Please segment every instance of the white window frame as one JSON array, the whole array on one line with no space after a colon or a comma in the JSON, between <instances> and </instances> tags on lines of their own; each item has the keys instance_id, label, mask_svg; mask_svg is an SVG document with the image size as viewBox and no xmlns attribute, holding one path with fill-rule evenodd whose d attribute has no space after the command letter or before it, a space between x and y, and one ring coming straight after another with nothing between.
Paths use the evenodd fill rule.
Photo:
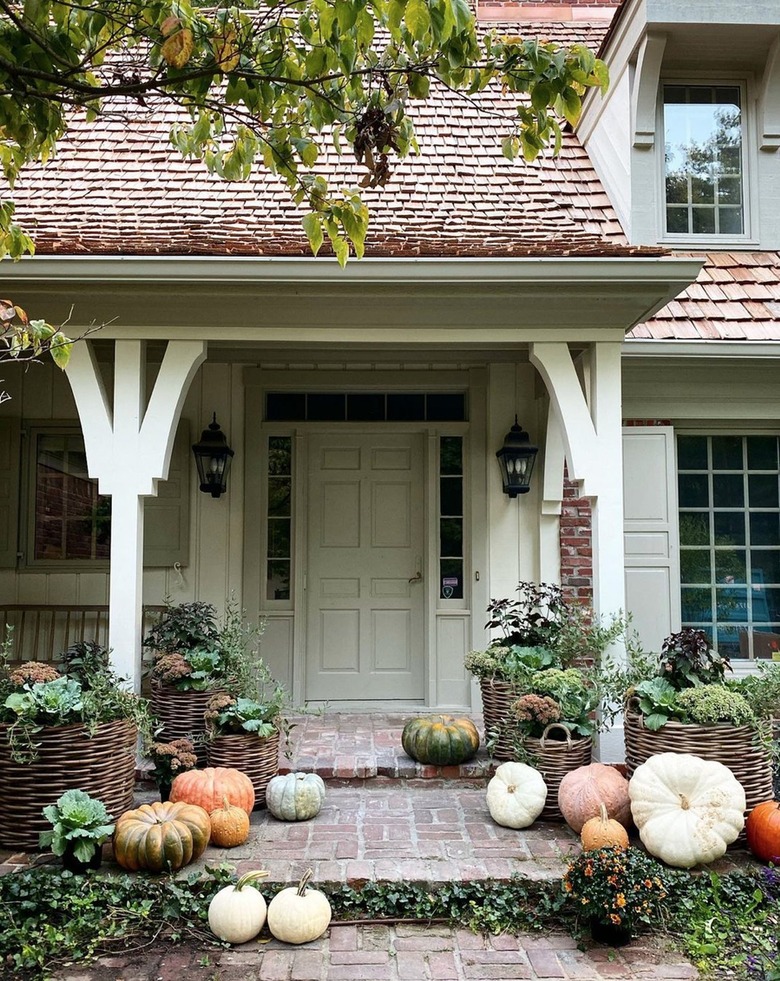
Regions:
<instances>
[{"instance_id":1,"label":"white window frame","mask_svg":"<svg viewBox=\"0 0 780 981\"><path fill-rule=\"evenodd\" d=\"M721 426L716 430L693 426L675 427L674 432L675 462L675 480L679 480L680 468L677 446L677 438L687 436L708 437L731 436L743 439L750 436L768 436L780 439L780 429L758 428L754 426L743 426L735 424L725 426ZM772 662L766 658L756 658L751 654L745 658L732 658L731 663L735 676L755 673L758 665ZM690 509L682 506L678 499L676 517L679 537L679 521L680 511ZM681 621L682 619L682 590L685 585L680 575L679 589ZM684 546L680 540L679 549L681 562ZM749 514L750 510L747 506L742 509L742 514ZM748 627L761 626L751 622ZM709 508L707 513L711 514L713 509ZM740 473L744 474L746 470L741 470ZM717 625L714 618L713 626ZM750 586L746 583L746 590ZM749 548L746 543L745 550ZM714 584L710 583L710 589Z\"/></svg>"},{"instance_id":2,"label":"white window frame","mask_svg":"<svg viewBox=\"0 0 780 981\"><path fill-rule=\"evenodd\" d=\"M656 216L659 243L679 248L717 250L758 248L758 208L757 204L758 170L754 100L752 96L754 86L752 76L744 73L724 73L717 76L684 73L665 76L660 79L657 99L656 184L659 190ZM731 86L740 88L742 119L743 208L744 232L740 235L690 234L666 233L665 137L664 114L664 88L671 85L688 86Z\"/></svg>"}]
</instances>

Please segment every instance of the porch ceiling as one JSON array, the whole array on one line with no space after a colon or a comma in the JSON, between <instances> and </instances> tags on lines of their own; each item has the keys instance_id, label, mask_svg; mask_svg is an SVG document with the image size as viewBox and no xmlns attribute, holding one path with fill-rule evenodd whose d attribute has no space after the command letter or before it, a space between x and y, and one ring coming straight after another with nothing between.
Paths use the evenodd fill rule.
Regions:
<instances>
[{"instance_id":1,"label":"porch ceiling","mask_svg":"<svg viewBox=\"0 0 780 981\"><path fill-rule=\"evenodd\" d=\"M625 332L660 309L696 278L702 258L661 257L462 259L368 259L350 262L343 271L332 260L299 258L217 258L39 257L0 267L0 290L35 316L60 324L68 319L71 334L90 324L104 324L100 338L203 339L224 343L257 341L265 345L386 346L515 344L544 339L579 341L622 339Z\"/></svg>"}]
</instances>

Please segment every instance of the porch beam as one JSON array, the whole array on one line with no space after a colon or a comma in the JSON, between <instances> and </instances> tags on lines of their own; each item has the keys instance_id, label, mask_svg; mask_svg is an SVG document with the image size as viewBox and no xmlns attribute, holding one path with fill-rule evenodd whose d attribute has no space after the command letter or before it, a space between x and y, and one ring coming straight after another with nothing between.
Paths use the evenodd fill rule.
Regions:
<instances>
[{"instance_id":1,"label":"porch beam","mask_svg":"<svg viewBox=\"0 0 780 981\"><path fill-rule=\"evenodd\" d=\"M109 405L90 341L76 343L67 371L82 426L90 476L97 479L100 492L112 496L109 602L109 645L113 667L136 691L140 690L141 669L144 496L155 496L157 481L167 478L173 441L187 389L206 354L206 342L169 342L150 400L146 402L146 359L144 342L136 340L115 341L113 413Z\"/></svg>"}]
</instances>

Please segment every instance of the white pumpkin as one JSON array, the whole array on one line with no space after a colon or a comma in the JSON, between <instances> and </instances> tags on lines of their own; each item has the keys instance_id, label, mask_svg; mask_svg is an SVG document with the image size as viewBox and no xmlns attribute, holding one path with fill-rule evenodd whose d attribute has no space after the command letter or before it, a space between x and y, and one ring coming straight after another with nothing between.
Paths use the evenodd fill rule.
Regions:
<instances>
[{"instance_id":1,"label":"white pumpkin","mask_svg":"<svg viewBox=\"0 0 780 981\"><path fill-rule=\"evenodd\" d=\"M495 774L488 784L486 799L491 818L498 824L509 828L520 829L530 826L538 817L543 810L547 797L547 787L541 774L529 765L516 762L505 762L497 767Z\"/></svg>"},{"instance_id":2,"label":"white pumpkin","mask_svg":"<svg viewBox=\"0 0 780 981\"><path fill-rule=\"evenodd\" d=\"M690 754L663 753L652 757L636 769L629 783L632 816L644 845L649 853L671 866L687 868L712 862L724 855L728 845L734 842L744 827L745 792L731 771L721 763L705 760Z\"/></svg>"},{"instance_id":3,"label":"white pumpkin","mask_svg":"<svg viewBox=\"0 0 780 981\"><path fill-rule=\"evenodd\" d=\"M313 941L326 932L331 919L331 906L326 896L318 890L307 888L313 873L310 868L304 875L297 887L288 887L273 897L268 908L268 926L273 936L280 941L292 944L301 944Z\"/></svg>"},{"instance_id":4,"label":"white pumpkin","mask_svg":"<svg viewBox=\"0 0 780 981\"><path fill-rule=\"evenodd\" d=\"M261 893L249 885L252 881L268 876L268 871L256 870L247 873L241 877L235 885L228 886L219 891L213 898L208 908L208 922L213 933L222 940L232 944L241 944L250 941L259 934L266 920L266 902Z\"/></svg>"},{"instance_id":5,"label":"white pumpkin","mask_svg":"<svg viewBox=\"0 0 780 981\"><path fill-rule=\"evenodd\" d=\"M325 799L325 785L321 777L314 773L296 772L272 777L266 789L266 807L276 819L288 821L307 820L318 814Z\"/></svg>"}]
</instances>

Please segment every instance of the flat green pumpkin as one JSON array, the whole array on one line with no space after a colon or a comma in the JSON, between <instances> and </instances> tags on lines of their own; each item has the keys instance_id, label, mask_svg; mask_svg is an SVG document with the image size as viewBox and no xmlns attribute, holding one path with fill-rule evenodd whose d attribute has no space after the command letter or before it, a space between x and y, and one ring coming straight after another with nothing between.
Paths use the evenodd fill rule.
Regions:
<instances>
[{"instance_id":1,"label":"flat green pumpkin","mask_svg":"<svg viewBox=\"0 0 780 981\"><path fill-rule=\"evenodd\" d=\"M402 735L402 745L405 752L413 759L421 763L441 766L458 765L473 758L479 749L480 737L475 725L470 719L440 715L415 718L406 723Z\"/></svg>"}]
</instances>

